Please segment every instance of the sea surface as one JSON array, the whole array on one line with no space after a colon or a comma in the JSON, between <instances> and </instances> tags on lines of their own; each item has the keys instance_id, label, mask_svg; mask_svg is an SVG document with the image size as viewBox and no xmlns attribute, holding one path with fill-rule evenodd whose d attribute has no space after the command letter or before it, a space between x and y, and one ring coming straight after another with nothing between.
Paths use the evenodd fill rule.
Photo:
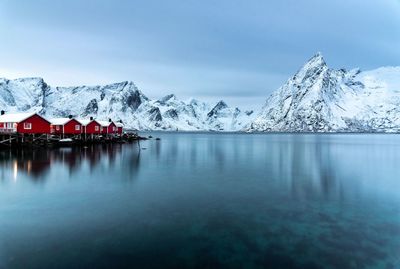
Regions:
<instances>
[{"instance_id":1,"label":"sea surface","mask_svg":"<svg viewBox=\"0 0 400 269\"><path fill-rule=\"evenodd\" d=\"M153 139L136 144L110 145L42 150L0 150L0 269L59 268L251 268L307 269L320 268L369 268L400 269L400 135L334 134L330 135L290 134L151 133L161 141Z\"/></svg>"}]
</instances>

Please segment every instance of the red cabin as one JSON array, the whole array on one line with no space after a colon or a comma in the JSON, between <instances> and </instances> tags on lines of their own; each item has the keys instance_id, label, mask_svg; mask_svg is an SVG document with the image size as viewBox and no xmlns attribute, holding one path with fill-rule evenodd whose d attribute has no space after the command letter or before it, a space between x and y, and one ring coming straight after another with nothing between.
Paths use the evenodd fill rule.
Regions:
<instances>
[{"instance_id":1,"label":"red cabin","mask_svg":"<svg viewBox=\"0 0 400 269\"><path fill-rule=\"evenodd\" d=\"M50 122L41 116L36 113L18 113L6 114L2 112L2 115L0 115L0 132L5 133L10 133L33 134L50 134Z\"/></svg>"},{"instance_id":2,"label":"red cabin","mask_svg":"<svg viewBox=\"0 0 400 269\"><path fill-rule=\"evenodd\" d=\"M121 135L123 132L123 127L124 127L122 123L123 122L117 122L116 124L117 130L117 134Z\"/></svg>"},{"instance_id":3,"label":"red cabin","mask_svg":"<svg viewBox=\"0 0 400 269\"><path fill-rule=\"evenodd\" d=\"M83 133L88 134L101 134L101 127L100 123L95 120L91 118L90 120L78 120L82 125Z\"/></svg>"},{"instance_id":4,"label":"red cabin","mask_svg":"<svg viewBox=\"0 0 400 269\"><path fill-rule=\"evenodd\" d=\"M54 119L50 119L51 125L51 133L54 134L58 134L77 135L82 133L83 131L82 124L78 121L76 119L70 118L56 118Z\"/></svg>"},{"instance_id":5,"label":"red cabin","mask_svg":"<svg viewBox=\"0 0 400 269\"><path fill-rule=\"evenodd\" d=\"M117 127L115 123L110 120L111 121L99 121L100 125L101 124L102 129L102 134L116 134L117 132Z\"/></svg>"}]
</instances>

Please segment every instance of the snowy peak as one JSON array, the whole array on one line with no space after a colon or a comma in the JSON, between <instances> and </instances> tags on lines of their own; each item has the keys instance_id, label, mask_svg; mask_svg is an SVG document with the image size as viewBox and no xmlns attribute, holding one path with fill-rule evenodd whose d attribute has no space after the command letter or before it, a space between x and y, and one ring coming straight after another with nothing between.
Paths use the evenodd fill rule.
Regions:
<instances>
[{"instance_id":1,"label":"snowy peak","mask_svg":"<svg viewBox=\"0 0 400 269\"><path fill-rule=\"evenodd\" d=\"M219 112L228 107L226 103L225 102L221 100L222 101L219 101L207 115L209 117L217 116Z\"/></svg>"},{"instance_id":2,"label":"snowy peak","mask_svg":"<svg viewBox=\"0 0 400 269\"><path fill-rule=\"evenodd\" d=\"M288 81L268 98L262 110L252 123L247 126L247 131L274 131L297 132L344 132L348 131L355 132L400 132L400 68L382 68L370 71L362 72L357 68L350 71L330 69L320 53L314 56Z\"/></svg>"},{"instance_id":3,"label":"snowy peak","mask_svg":"<svg viewBox=\"0 0 400 269\"><path fill-rule=\"evenodd\" d=\"M243 112L238 108L232 108L228 106L225 102L221 100L207 113L207 118L206 120L213 130L218 130L220 131L225 129L236 130L240 130L250 122L254 118L252 112Z\"/></svg>"},{"instance_id":4,"label":"snowy peak","mask_svg":"<svg viewBox=\"0 0 400 269\"><path fill-rule=\"evenodd\" d=\"M292 79L294 82L299 83L311 83L317 79L318 77L323 76L325 75L327 70L328 70L328 67L321 53L318 52L318 53L308 60L304 65L295 75Z\"/></svg>"},{"instance_id":5,"label":"snowy peak","mask_svg":"<svg viewBox=\"0 0 400 269\"><path fill-rule=\"evenodd\" d=\"M320 67L322 68L327 66L326 62L321 52L318 52L313 56L305 63L301 69L311 69L315 68Z\"/></svg>"},{"instance_id":6,"label":"snowy peak","mask_svg":"<svg viewBox=\"0 0 400 269\"><path fill-rule=\"evenodd\" d=\"M326 65L326 63L323 56L321 52L318 52L313 56L306 62L305 66L322 66Z\"/></svg>"},{"instance_id":7,"label":"snowy peak","mask_svg":"<svg viewBox=\"0 0 400 269\"><path fill-rule=\"evenodd\" d=\"M15 80L1 79L0 82L0 104L4 107L10 104L15 108L11 111L17 111L21 110L24 111L29 110L34 107L43 106L45 101L44 98L48 93L49 88L42 78L20 78ZM16 88L18 88L17 93L12 90Z\"/></svg>"},{"instance_id":8,"label":"snowy peak","mask_svg":"<svg viewBox=\"0 0 400 269\"><path fill-rule=\"evenodd\" d=\"M133 82L129 82L129 83L123 86L120 93L122 97L120 101L122 106L124 106L124 110L125 112L127 108L129 108L133 111L137 110L141 104L149 100L136 86ZM113 94L117 96L119 95L117 94Z\"/></svg>"},{"instance_id":9,"label":"snowy peak","mask_svg":"<svg viewBox=\"0 0 400 269\"><path fill-rule=\"evenodd\" d=\"M167 95L157 101L161 103L167 103L165 102L177 100L176 96L173 94L169 94Z\"/></svg>"}]
</instances>

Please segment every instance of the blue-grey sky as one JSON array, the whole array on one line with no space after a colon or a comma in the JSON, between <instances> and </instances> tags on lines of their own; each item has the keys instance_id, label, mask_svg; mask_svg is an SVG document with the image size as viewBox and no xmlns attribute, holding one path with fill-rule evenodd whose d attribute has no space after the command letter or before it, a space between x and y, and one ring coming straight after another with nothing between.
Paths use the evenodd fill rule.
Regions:
<instances>
[{"instance_id":1,"label":"blue-grey sky","mask_svg":"<svg viewBox=\"0 0 400 269\"><path fill-rule=\"evenodd\" d=\"M230 104L248 107L261 105L269 94L277 88L317 51L321 51L330 66L338 67L370 69L388 65L400 65L400 0L367 1L363 0L338 0L332 1L310 0L281 0L277 1L257 0L187 0L105 1L79 0L58 1L52 0L0 0L0 77L42 76L50 85L103 84L126 80L133 80L145 94L152 98L160 97L172 92L184 99L192 96L207 100L226 99Z\"/></svg>"}]
</instances>

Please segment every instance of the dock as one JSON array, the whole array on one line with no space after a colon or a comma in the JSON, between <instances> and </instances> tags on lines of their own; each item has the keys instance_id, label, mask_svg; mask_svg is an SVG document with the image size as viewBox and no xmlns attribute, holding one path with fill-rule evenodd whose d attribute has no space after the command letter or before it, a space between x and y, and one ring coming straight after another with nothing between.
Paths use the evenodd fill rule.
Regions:
<instances>
[{"instance_id":1,"label":"dock","mask_svg":"<svg viewBox=\"0 0 400 269\"><path fill-rule=\"evenodd\" d=\"M136 132L126 132L120 135L92 135L88 136L82 135L72 135L70 136L66 135L62 136L60 135L38 134L0 133L0 148L29 147L54 147L71 146L80 145L103 144L120 144L136 142L140 140L147 140L147 138L139 136Z\"/></svg>"}]
</instances>

